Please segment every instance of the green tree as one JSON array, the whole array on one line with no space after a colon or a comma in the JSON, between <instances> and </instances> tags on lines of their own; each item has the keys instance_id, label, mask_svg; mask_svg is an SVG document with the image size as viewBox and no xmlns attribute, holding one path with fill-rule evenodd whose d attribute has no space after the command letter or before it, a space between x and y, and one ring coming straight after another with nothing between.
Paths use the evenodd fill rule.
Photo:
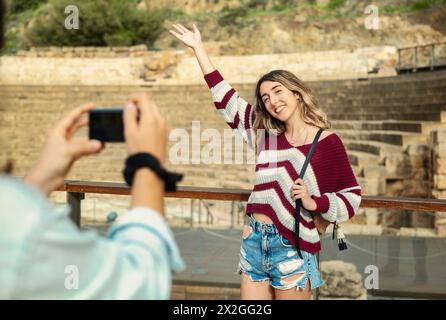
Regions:
<instances>
[{"instance_id":1,"label":"green tree","mask_svg":"<svg viewBox=\"0 0 446 320\"><path fill-rule=\"evenodd\" d=\"M138 10L135 0L77 0L75 4L79 11L79 29L65 29L65 19L69 16L65 12L66 7L74 3L70 0L50 0L49 5L45 12L30 22L25 32L25 42L27 46L128 46L138 44L145 44L150 47L162 31L163 22L170 15L168 10L148 11Z\"/></svg>"}]
</instances>

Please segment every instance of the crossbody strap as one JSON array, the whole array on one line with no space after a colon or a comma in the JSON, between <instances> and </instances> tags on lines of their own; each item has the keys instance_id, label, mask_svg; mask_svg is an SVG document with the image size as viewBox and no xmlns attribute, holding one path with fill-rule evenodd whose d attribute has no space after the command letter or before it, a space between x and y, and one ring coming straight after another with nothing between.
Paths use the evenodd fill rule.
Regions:
<instances>
[{"instance_id":1,"label":"crossbody strap","mask_svg":"<svg viewBox=\"0 0 446 320\"><path fill-rule=\"evenodd\" d=\"M301 199L297 199L296 201L296 205L295 230L295 244L298 254L301 259L303 259L300 250L299 236L300 214L300 209L302 205L302 203ZM309 163L320 136L322 134L323 128L320 128L316 135L314 139L311 147L307 155L299 176L300 179L303 179L305 173Z\"/></svg>"}]
</instances>

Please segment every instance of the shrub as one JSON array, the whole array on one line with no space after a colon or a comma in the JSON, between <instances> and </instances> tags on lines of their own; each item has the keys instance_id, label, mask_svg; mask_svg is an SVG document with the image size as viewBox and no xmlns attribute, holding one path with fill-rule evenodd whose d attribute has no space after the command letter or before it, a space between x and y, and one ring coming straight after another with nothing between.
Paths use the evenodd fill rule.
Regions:
<instances>
[{"instance_id":1,"label":"shrub","mask_svg":"<svg viewBox=\"0 0 446 320\"><path fill-rule=\"evenodd\" d=\"M25 42L27 46L128 46L138 44L146 44L150 48L161 32L164 20L169 14L168 10L146 11L137 10L136 1L112 0L77 0L76 5L79 10L79 29L69 30L65 28L65 20L69 15L64 13L66 6L73 4L71 0L50 0L50 4L45 12L31 21L25 32Z\"/></svg>"},{"instance_id":2,"label":"shrub","mask_svg":"<svg viewBox=\"0 0 446 320\"><path fill-rule=\"evenodd\" d=\"M11 13L18 13L31 9L35 8L44 3L48 2L48 0L13 0L9 1L9 9Z\"/></svg>"}]
</instances>

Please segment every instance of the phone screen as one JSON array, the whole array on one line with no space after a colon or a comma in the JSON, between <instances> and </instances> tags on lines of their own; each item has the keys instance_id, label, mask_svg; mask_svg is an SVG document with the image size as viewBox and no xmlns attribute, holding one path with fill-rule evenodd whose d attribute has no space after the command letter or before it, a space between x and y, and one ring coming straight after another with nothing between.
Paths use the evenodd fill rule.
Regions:
<instances>
[{"instance_id":1,"label":"phone screen","mask_svg":"<svg viewBox=\"0 0 446 320\"><path fill-rule=\"evenodd\" d=\"M89 115L89 138L94 139L105 142L124 142L123 108L110 108L108 109L96 109L90 110Z\"/></svg>"}]
</instances>

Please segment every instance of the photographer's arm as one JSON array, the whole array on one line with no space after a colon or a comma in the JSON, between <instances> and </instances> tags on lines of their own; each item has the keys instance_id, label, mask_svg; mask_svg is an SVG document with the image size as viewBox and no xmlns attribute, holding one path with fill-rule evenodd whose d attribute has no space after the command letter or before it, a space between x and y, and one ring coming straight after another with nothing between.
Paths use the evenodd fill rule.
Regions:
<instances>
[{"instance_id":1,"label":"photographer's arm","mask_svg":"<svg viewBox=\"0 0 446 320\"><path fill-rule=\"evenodd\" d=\"M139 95L134 97L126 106L124 113L124 117L125 137L129 155L133 155L139 153L148 153L154 156L162 165L165 159L165 152L167 141L167 127L164 119L160 114L154 101L148 95ZM148 207L162 214L164 211L164 182L151 169L145 168L141 168L135 172L132 190L132 194L131 207ZM138 123L137 110L140 109L140 118Z\"/></svg>"},{"instance_id":2,"label":"photographer's arm","mask_svg":"<svg viewBox=\"0 0 446 320\"><path fill-rule=\"evenodd\" d=\"M64 180L75 161L85 156L99 153L103 148L102 142L95 140L89 140L86 138L72 138L77 130L88 125L88 120L82 116L93 108L94 104L86 104L72 110L66 117L59 121L53 129L49 133L43 150L37 162L28 173L24 176L24 182L38 188L47 196L58 187L63 184Z\"/></svg>"},{"instance_id":3,"label":"photographer's arm","mask_svg":"<svg viewBox=\"0 0 446 320\"><path fill-rule=\"evenodd\" d=\"M147 168L141 168L135 173L133 185L131 194L132 198L131 203L131 207L137 207L141 206L150 208L158 212L163 215L164 213L164 183L154 172Z\"/></svg>"}]
</instances>

